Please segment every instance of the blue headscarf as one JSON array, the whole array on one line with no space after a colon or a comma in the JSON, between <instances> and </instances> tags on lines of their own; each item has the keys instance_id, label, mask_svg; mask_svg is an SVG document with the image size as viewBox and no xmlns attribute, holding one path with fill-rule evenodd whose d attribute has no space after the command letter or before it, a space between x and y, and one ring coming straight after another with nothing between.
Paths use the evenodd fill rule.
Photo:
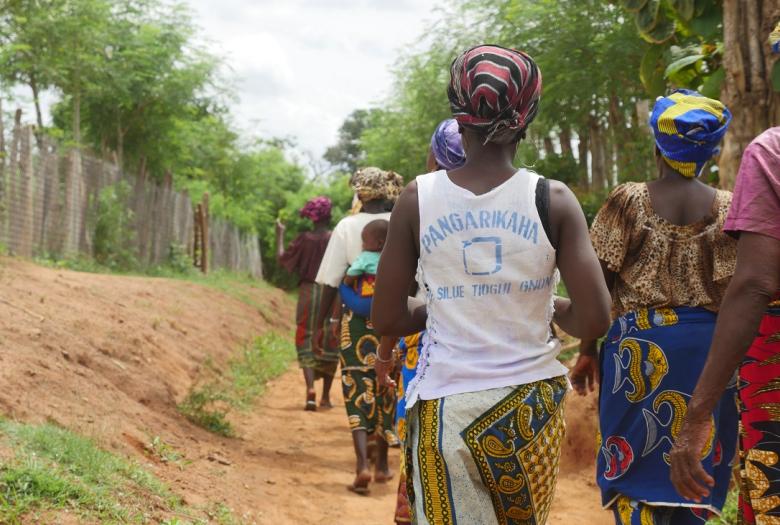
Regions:
<instances>
[{"instance_id":1,"label":"blue headscarf","mask_svg":"<svg viewBox=\"0 0 780 525\"><path fill-rule=\"evenodd\" d=\"M455 119L448 119L441 122L437 127L431 138L431 149L435 159L439 167L448 170L456 169L465 163L465 153L463 149L459 129L459 125Z\"/></svg>"},{"instance_id":2,"label":"blue headscarf","mask_svg":"<svg viewBox=\"0 0 780 525\"><path fill-rule=\"evenodd\" d=\"M666 162L684 176L692 178L700 176L705 163L719 152L719 144L725 134L732 117L730 112L720 101L708 98L694 91L681 89L676 91L667 97L659 97L655 104L650 120L650 125L654 133L656 144Z\"/></svg>"}]
</instances>

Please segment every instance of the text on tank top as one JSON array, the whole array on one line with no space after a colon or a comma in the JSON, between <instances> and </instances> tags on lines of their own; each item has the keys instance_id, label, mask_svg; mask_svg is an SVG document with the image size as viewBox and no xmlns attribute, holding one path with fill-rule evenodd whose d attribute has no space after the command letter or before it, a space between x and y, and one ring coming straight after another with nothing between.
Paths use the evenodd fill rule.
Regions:
<instances>
[{"instance_id":1,"label":"text on tank top","mask_svg":"<svg viewBox=\"0 0 780 525\"><path fill-rule=\"evenodd\" d=\"M542 177L522 168L509 179L489 192L479 196L453 183L444 170L417 177L420 218L420 250L419 271L425 291L428 316L427 330L415 380L410 385L407 394L408 403L413 404L417 398L434 399L449 395L522 384L565 374L567 369L555 359L561 345L551 336L550 327L553 311L553 296L558 280L554 251L537 210L537 184Z\"/></svg>"}]
</instances>

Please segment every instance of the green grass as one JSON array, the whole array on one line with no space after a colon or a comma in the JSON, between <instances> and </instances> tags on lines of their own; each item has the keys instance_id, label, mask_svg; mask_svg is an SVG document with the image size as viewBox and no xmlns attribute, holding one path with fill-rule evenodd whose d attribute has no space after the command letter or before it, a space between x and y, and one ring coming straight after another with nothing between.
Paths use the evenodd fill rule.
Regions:
<instances>
[{"instance_id":1,"label":"green grass","mask_svg":"<svg viewBox=\"0 0 780 525\"><path fill-rule=\"evenodd\" d=\"M199 385L192 390L178 408L183 415L192 422L214 433L225 436L235 436L235 431L227 416L233 409L246 410L251 406L254 400L264 392L267 381L283 373L295 357L295 351L290 338L274 333L267 333L242 349L229 363L226 373L221 373L208 363L204 367L208 377L202 379Z\"/></svg>"},{"instance_id":2,"label":"green grass","mask_svg":"<svg viewBox=\"0 0 780 525\"><path fill-rule=\"evenodd\" d=\"M0 523L19 523L22 516L32 511L68 509L86 517L95 518L107 523L126 522L145 522L156 508L174 509L180 506L180 499L170 492L164 484L139 466L101 449L91 440L51 424L31 425L2 420L0 424L0 435L5 445L14 452L14 458L0 466Z\"/></svg>"},{"instance_id":3,"label":"green grass","mask_svg":"<svg viewBox=\"0 0 780 525\"><path fill-rule=\"evenodd\" d=\"M738 495L738 488L733 488L729 493L720 517L712 519L707 522L707 525L737 525L737 519Z\"/></svg>"},{"instance_id":4,"label":"green grass","mask_svg":"<svg viewBox=\"0 0 780 525\"><path fill-rule=\"evenodd\" d=\"M0 523L14 525L45 514L47 518L65 511L84 520L106 523L163 523L171 525L203 525L213 523L224 525L237 525L242 522L233 517L231 510L222 503L211 503L202 508L191 508L183 505L180 498L169 490L160 480L137 464L102 449L92 440L51 424L32 425L0 419L0 445L14 454L11 460L0 462ZM155 453L175 464L183 461L184 457L156 437L150 445ZM174 515L179 517L166 519L164 515Z\"/></svg>"}]
</instances>

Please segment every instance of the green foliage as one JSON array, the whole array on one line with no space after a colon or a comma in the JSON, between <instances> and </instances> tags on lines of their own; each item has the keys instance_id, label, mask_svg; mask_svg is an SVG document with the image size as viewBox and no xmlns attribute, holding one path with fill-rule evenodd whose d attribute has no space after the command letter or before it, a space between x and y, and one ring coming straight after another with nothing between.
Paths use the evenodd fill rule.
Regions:
<instances>
[{"instance_id":1,"label":"green foliage","mask_svg":"<svg viewBox=\"0 0 780 525\"><path fill-rule=\"evenodd\" d=\"M195 270L191 256L187 252L187 247L177 243L172 243L169 247L167 265L169 269L178 274L182 274L193 273Z\"/></svg>"},{"instance_id":2,"label":"green foliage","mask_svg":"<svg viewBox=\"0 0 780 525\"><path fill-rule=\"evenodd\" d=\"M178 405L179 412L193 423L213 433L227 437L232 437L236 434L231 424L227 419L227 410L223 405L229 400L211 385L207 385L191 391L182 403Z\"/></svg>"},{"instance_id":3,"label":"green foliage","mask_svg":"<svg viewBox=\"0 0 780 525\"><path fill-rule=\"evenodd\" d=\"M357 109L352 112L345 120L339 130L339 138L337 144L328 148L324 155L324 159L337 169L343 170L349 173L353 173L364 164L365 158L365 153L361 147L360 140L363 131L368 128L371 121L372 114L376 109L369 110Z\"/></svg>"},{"instance_id":4,"label":"green foliage","mask_svg":"<svg viewBox=\"0 0 780 525\"><path fill-rule=\"evenodd\" d=\"M99 193L98 198L93 240L93 254L96 262L111 269L120 270L129 270L138 266L133 246L134 236L134 231L132 226L133 214L128 205L130 190L129 184L123 180L115 184L104 187Z\"/></svg>"},{"instance_id":5,"label":"green foliage","mask_svg":"<svg viewBox=\"0 0 780 525\"><path fill-rule=\"evenodd\" d=\"M570 156L554 154L545 157L536 161L533 167L534 170L548 178L558 180L569 185L576 185L580 177L579 165L574 158Z\"/></svg>"},{"instance_id":6,"label":"green foliage","mask_svg":"<svg viewBox=\"0 0 780 525\"><path fill-rule=\"evenodd\" d=\"M640 68L640 78L648 94L653 97L663 94L667 87L696 89L711 97L718 98L724 75L722 67L722 3L716 0L649 0L643 3L632 0L621 0L625 9L634 15L639 35L652 45L644 55Z\"/></svg>"},{"instance_id":7,"label":"green foliage","mask_svg":"<svg viewBox=\"0 0 780 525\"><path fill-rule=\"evenodd\" d=\"M51 424L29 425L2 420L0 424L0 436L16 453L16 457L0 466L0 520L4 523L19 523L24 515L36 509L74 509L85 517L122 522L142 519L158 507L175 508L181 503L160 481L138 466L101 449L93 441Z\"/></svg>"},{"instance_id":8,"label":"green foliage","mask_svg":"<svg viewBox=\"0 0 780 525\"><path fill-rule=\"evenodd\" d=\"M267 333L242 349L240 353L228 363L228 369L224 374L210 366L205 367L211 377L204 379L201 385L192 390L179 406L179 410L188 420L214 433L228 437L235 437L235 430L227 418L231 409L247 409L255 399L263 393L267 382L285 371L295 355L291 339L272 333Z\"/></svg>"}]
</instances>

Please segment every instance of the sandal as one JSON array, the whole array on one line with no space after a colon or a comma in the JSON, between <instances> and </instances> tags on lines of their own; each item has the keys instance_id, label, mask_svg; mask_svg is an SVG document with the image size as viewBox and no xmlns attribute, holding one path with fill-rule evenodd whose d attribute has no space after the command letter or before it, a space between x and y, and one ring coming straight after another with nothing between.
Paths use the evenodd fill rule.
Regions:
<instances>
[{"instance_id":1,"label":"sandal","mask_svg":"<svg viewBox=\"0 0 780 525\"><path fill-rule=\"evenodd\" d=\"M308 394L307 392L307 397L305 407L305 411L315 411L317 410L316 399L316 393L314 392L309 392Z\"/></svg>"}]
</instances>

